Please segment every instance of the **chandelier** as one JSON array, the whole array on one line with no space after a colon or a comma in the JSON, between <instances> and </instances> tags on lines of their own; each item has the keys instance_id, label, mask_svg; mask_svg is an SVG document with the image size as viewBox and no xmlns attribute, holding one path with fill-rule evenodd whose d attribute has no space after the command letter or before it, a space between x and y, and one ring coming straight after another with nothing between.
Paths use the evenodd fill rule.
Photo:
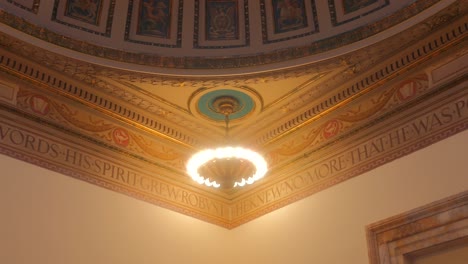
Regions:
<instances>
[{"instance_id":1,"label":"chandelier","mask_svg":"<svg viewBox=\"0 0 468 264\"><path fill-rule=\"evenodd\" d=\"M267 173L267 164L264 158L259 154L252 150L237 146L226 146L213 149L206 149L196 153L189 160L186 166L187 172L193 180L200 184L217 188L221 187L225 188L243 186L247 184L251 184L260 179ZM229 141L229 116L239 110L239 103L234 97L228 96L221 96L213 100L212 106L214 111L224 115L226 128L226 141Z\"/></svg>"}]
</instances>

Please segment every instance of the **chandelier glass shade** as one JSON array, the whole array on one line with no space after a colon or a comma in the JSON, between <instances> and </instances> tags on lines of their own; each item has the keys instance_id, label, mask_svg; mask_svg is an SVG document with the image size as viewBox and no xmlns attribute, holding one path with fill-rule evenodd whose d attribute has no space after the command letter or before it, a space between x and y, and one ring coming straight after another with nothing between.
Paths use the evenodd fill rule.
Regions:
<instances>
[{"instance_id":1,"label":"chandelier glass shade","mask_svg":"<svg viewBox=\"0 0 468 264\"><path fill-rule=\"evenodd\" d=\"M252 150L236 146L227 146L210 149L206 149L198 152L189 159L186 166L187 172L192 179L200 184L216 188L230 188L244 186L247 184L251 184L265 176L267 172L267 163L261 155ZM229 142L229 115L238 111L242 107L238 100L231 96L221 96L214 99L211 104L214 111L225 116L226 132L226 141Z\"/></svg>"},{"instance_id":2,"label":"chandelier glass shade","mask_svg":"<svg viewBox=\"0 0 468 264\"><path fill-rule=\"evenodd\" d=\"M247 184L251 184L263 177L267 171L267 163L261 155L251 150L240 147L222 147L214 149L207 149L199 152L192 156L187 165L187 171L194 181L207 186L211 186L216 188L220 187L223 183L228 184L231 182L233 187L243 186ZM202 176L200 171L206 172ZM250 163L250 165L245 165L242 163Z\"/></svg>"}]
</instances>

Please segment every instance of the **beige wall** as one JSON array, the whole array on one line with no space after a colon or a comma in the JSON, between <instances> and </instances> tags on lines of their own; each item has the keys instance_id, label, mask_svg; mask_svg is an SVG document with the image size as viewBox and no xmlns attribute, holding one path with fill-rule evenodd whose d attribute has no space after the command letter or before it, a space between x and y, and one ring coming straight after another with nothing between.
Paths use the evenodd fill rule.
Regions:
<instances>
[{"instance_id":1,"label":"beige wall","mask_svg":"<svg viewBox=\"0 0 468 264\"><path fill-rule=\"evenodd\" d=\"M229 231L95 186L0 155L0 263L224 263L270 263L290 263L351 264L368 263L365 234L365 225L468 189L468 172L466 148L468 144L468 130L450 138L352 179Z\"/></svg>"},{"instance_id":2,"label":"beige wall","mask_svg":"<svg viewBox=\"0 0 468 264\"><path fill-rule=\"evenodd\" d=\"M464 242L464 244L455 246L449 248L445 248L420 256L408 261L409 263L414 264L466 264L468 261L468 243Z\"/></svg>"}]
</instances>

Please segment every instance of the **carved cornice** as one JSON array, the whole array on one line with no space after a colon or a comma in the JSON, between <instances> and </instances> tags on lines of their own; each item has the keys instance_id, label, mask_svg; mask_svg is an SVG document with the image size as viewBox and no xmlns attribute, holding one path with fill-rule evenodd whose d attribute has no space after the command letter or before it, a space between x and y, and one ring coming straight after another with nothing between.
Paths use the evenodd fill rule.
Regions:
<instances>
[{"instance_id":1,"label":"carved cornice","mask_svg":"<svg viewBox=\"0 0 468 264\"><path fill-rule=\"evenodd\" d=\"M46 70L37 64L29 62L15 54L3 52L0 56L0 68L10 73L25 79L48 90L52 90L57 93L77 101L89 107L97 109L116 118L125 120L154 133L159 136L176 142L182 145L189 147L199 144L196 139L175 129L173 125L168 125L168 123L178 122L182 125L187 124L179 118L176 118L174 113L165 106L151 104L150 108L142 109L136 109L126 105L125 101L143 105L150 103L142 99L137 100L133 94L113 85L103 81L97 83L90 81L89 86L66 77L50 70L67 73L72 62L63 57L55 56L51 53L42 54L41 60L37 62L50 68ZM92 72L92 65L87 64L82 69L85 71L72 77L77 77L78 81L83 81L78 76L89 76L86 72ZM196 131L200 131L200 127L193 122L189 125L194 127ZM122 100L116 100L107 96L111 94ZM160 121L153 116L167 120L164 122ZM34 53L38 56L41 53ZM69 63L60 64L66 61ZM7 36L3 36L5 40Z\"/></svg>"},{"instance_id":2,"label":"carved cornice","mask_svg":"<svg viewBox=\"0 0 468 264\"><path fill-rule=\"evenodd\" d=\"M337 78L352 78L352 81L344 84L337 82L341 87L336 88L325 97L318 97L320 91L330 87L328 82L319 84L311 88L305 93L298 95L302 102L298 108L296 100L292 100L279 108L287 112L292 111L291 117L278 123L277 113L272 113L250 127L251 131L256 132L244 137L255 135L255 144L266 146L290 134L303 127L315 122L325 115L376 89L404 73L413 69L439 53L447 50L456 45L463 43L468 29L468 25L463 19L454 21L459 15L458 11L449 8L446 11L405 32L401 33L398 37L383 42L366 49L366 56L358 52L348 55L346 60L353 61L355 66L360 64L355 58L364 57L370 60L378 58L383 62L367 65L358 70L354 69L352 73L346 71ZM397 46L402 44L411 45L398 54L387 58L379 56L381 49L402 50ZM446 23L451 20L451 27L442 31L435 31L428 37L428 33L437 28L441 24ZM404 42L416 36L425 37L423 40ZM261 135L258 130L262 131ZM306 107L299 107L305 105Z\"/></svg>"}]
</instances>

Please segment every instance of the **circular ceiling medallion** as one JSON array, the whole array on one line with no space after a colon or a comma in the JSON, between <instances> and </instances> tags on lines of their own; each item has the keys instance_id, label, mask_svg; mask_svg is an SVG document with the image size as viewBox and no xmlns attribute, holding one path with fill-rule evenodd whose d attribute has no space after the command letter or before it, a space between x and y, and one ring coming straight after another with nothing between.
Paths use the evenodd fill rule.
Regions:
<instances>
[{"instance_id":1,"label":"circular ceiling medallion","mask_svg":"<svg viewBox=\"0 0 468 264\"><path fill-rule=\"evenodd\" d=\"M219 89L215 90L209 89L203 89L196 92L190 99L189 103L190 111L194 114L215 122L225 121L225 116L223 108L225 104L229 105L229 120L234 122L256 113L262 108L262 101L258 94L247 89Z\"/></svg>"}]
</instances>

